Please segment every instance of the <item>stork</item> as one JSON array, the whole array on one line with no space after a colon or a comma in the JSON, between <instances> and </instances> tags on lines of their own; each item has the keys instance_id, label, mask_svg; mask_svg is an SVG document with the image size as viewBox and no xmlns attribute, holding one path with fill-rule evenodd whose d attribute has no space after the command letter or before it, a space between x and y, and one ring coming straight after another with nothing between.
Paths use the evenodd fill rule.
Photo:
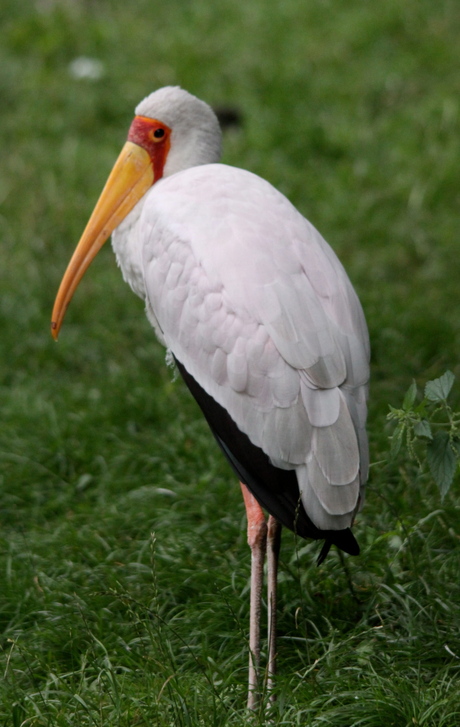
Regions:
<instances>
[{"instance_id":1,"label":"stork","mask_svg":"<svg viewBox=\"0 0 460 727\"><path fill-rule=\"evenodd\" d=\"M267 688L272 694L276 657L276 581L281 525L303 537L325 541L318 560L322 562L332 544L354 556L360 551L350 527L362 503L368 468L366 424L370 342L360 302L339 260L319 233L278 190L253 173L219 163L221 152L221 131L212 107L178 87L162 87L138 104L126 141L61 281L52 316L52 335L57 338L68 305L86 269L109 236L125 280L145 304L146 314L158 337L173 357L177 368L200 407L215 438L241 483L248 521L248 541L251 548L251 585L248 708L255 709L260 698L260 611L265 553L268 561L268 641Z\"/></svg>"}]
</instances>

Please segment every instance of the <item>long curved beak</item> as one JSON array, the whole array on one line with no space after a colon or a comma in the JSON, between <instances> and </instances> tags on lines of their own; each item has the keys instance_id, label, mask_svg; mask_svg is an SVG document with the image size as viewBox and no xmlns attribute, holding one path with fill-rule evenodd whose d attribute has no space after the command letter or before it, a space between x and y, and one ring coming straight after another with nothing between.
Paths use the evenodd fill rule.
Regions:
<instances>
[{"instance_id":1,"label":"long curved beak","mask_svg":"<svg viewBox=\"0 0 460 727\"><path fill-rule=\"evenodd\" d=\"M67 308L80 281L92 261L113 231L123 220L154 182L154 174L152 162L148 152L136 144L127 140L114 166L88 223L70 261L59 288L52 314L51 331L53 338L57 339Z\"/></svg>"}]
</instances>

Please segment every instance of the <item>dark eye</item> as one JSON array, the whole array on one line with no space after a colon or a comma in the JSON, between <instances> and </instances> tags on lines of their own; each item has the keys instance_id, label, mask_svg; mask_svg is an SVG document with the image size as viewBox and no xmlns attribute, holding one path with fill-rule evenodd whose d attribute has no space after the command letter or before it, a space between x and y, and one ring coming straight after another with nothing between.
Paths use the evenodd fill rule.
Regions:
<instances>
[{"instance_id":1,"label":"dark eye","mask_svg":"<svg viewBox=\"0 0 460 727\"><path fill-rule=\"evenodd\" d=\"M154 131L153 135L155 139L159 139L163 138L165 134L165 130L161 128L158 128Z\"/></svg>"}]
</instances>

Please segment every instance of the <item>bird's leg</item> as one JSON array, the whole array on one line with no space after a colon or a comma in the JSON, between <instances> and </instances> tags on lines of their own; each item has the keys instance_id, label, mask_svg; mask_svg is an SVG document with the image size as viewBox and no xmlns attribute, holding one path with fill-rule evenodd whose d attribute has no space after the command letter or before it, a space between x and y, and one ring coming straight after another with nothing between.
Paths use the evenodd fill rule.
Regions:
<instances>
[{"instance_id":1,"label":"bird's leg","mask_svg":"<svg viewBox=\"0 0 460 727\"><path fill-rule=\"evenodd\" d=\"M266 548L267 528L264 514L258 502L245 486L240 482L245 505L247 517L247 537L249 546L251 550L251 581L250 604L249 665L248 708L254 710L258 703L260 692L260 629L261 603L263 579L263 572Z\"/></svg>"},{"instance_id":2,"label":"bird's leg","mask_svg":"<svg viewBox=\"0 0 460 727\"><path fill-rule=\"evenodd\" d=\"M275 702L275 696L273 692L274 678L276 671L276 628L277 606L277 577L279 556L281 541L281 525L271 514L268 519L267 534L267 593L268 615L268 656L267 679L267 692L271 703Z\"/></svg>"}]
</instances>

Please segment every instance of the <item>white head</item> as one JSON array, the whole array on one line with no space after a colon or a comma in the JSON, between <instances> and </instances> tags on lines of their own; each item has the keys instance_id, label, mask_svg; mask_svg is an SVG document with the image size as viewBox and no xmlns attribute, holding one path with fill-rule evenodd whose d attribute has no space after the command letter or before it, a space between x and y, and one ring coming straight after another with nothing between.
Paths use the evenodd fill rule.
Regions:
<instances>
[{"instance_id":1,"label":"white head","mask_svg":"<svg viewBox=\"0 0 460 727\"><path fill-rule=\"evenodd\" d=\"M141 101L135 109L136 115L158 120L171 129L171 145L164 164L163 176L168 176L189 167L218 162L221 156L222 146L222 136L218 120L212 108L207 104L179 87L168 86L155 91Z\"/></svg>"}]
</instances>

